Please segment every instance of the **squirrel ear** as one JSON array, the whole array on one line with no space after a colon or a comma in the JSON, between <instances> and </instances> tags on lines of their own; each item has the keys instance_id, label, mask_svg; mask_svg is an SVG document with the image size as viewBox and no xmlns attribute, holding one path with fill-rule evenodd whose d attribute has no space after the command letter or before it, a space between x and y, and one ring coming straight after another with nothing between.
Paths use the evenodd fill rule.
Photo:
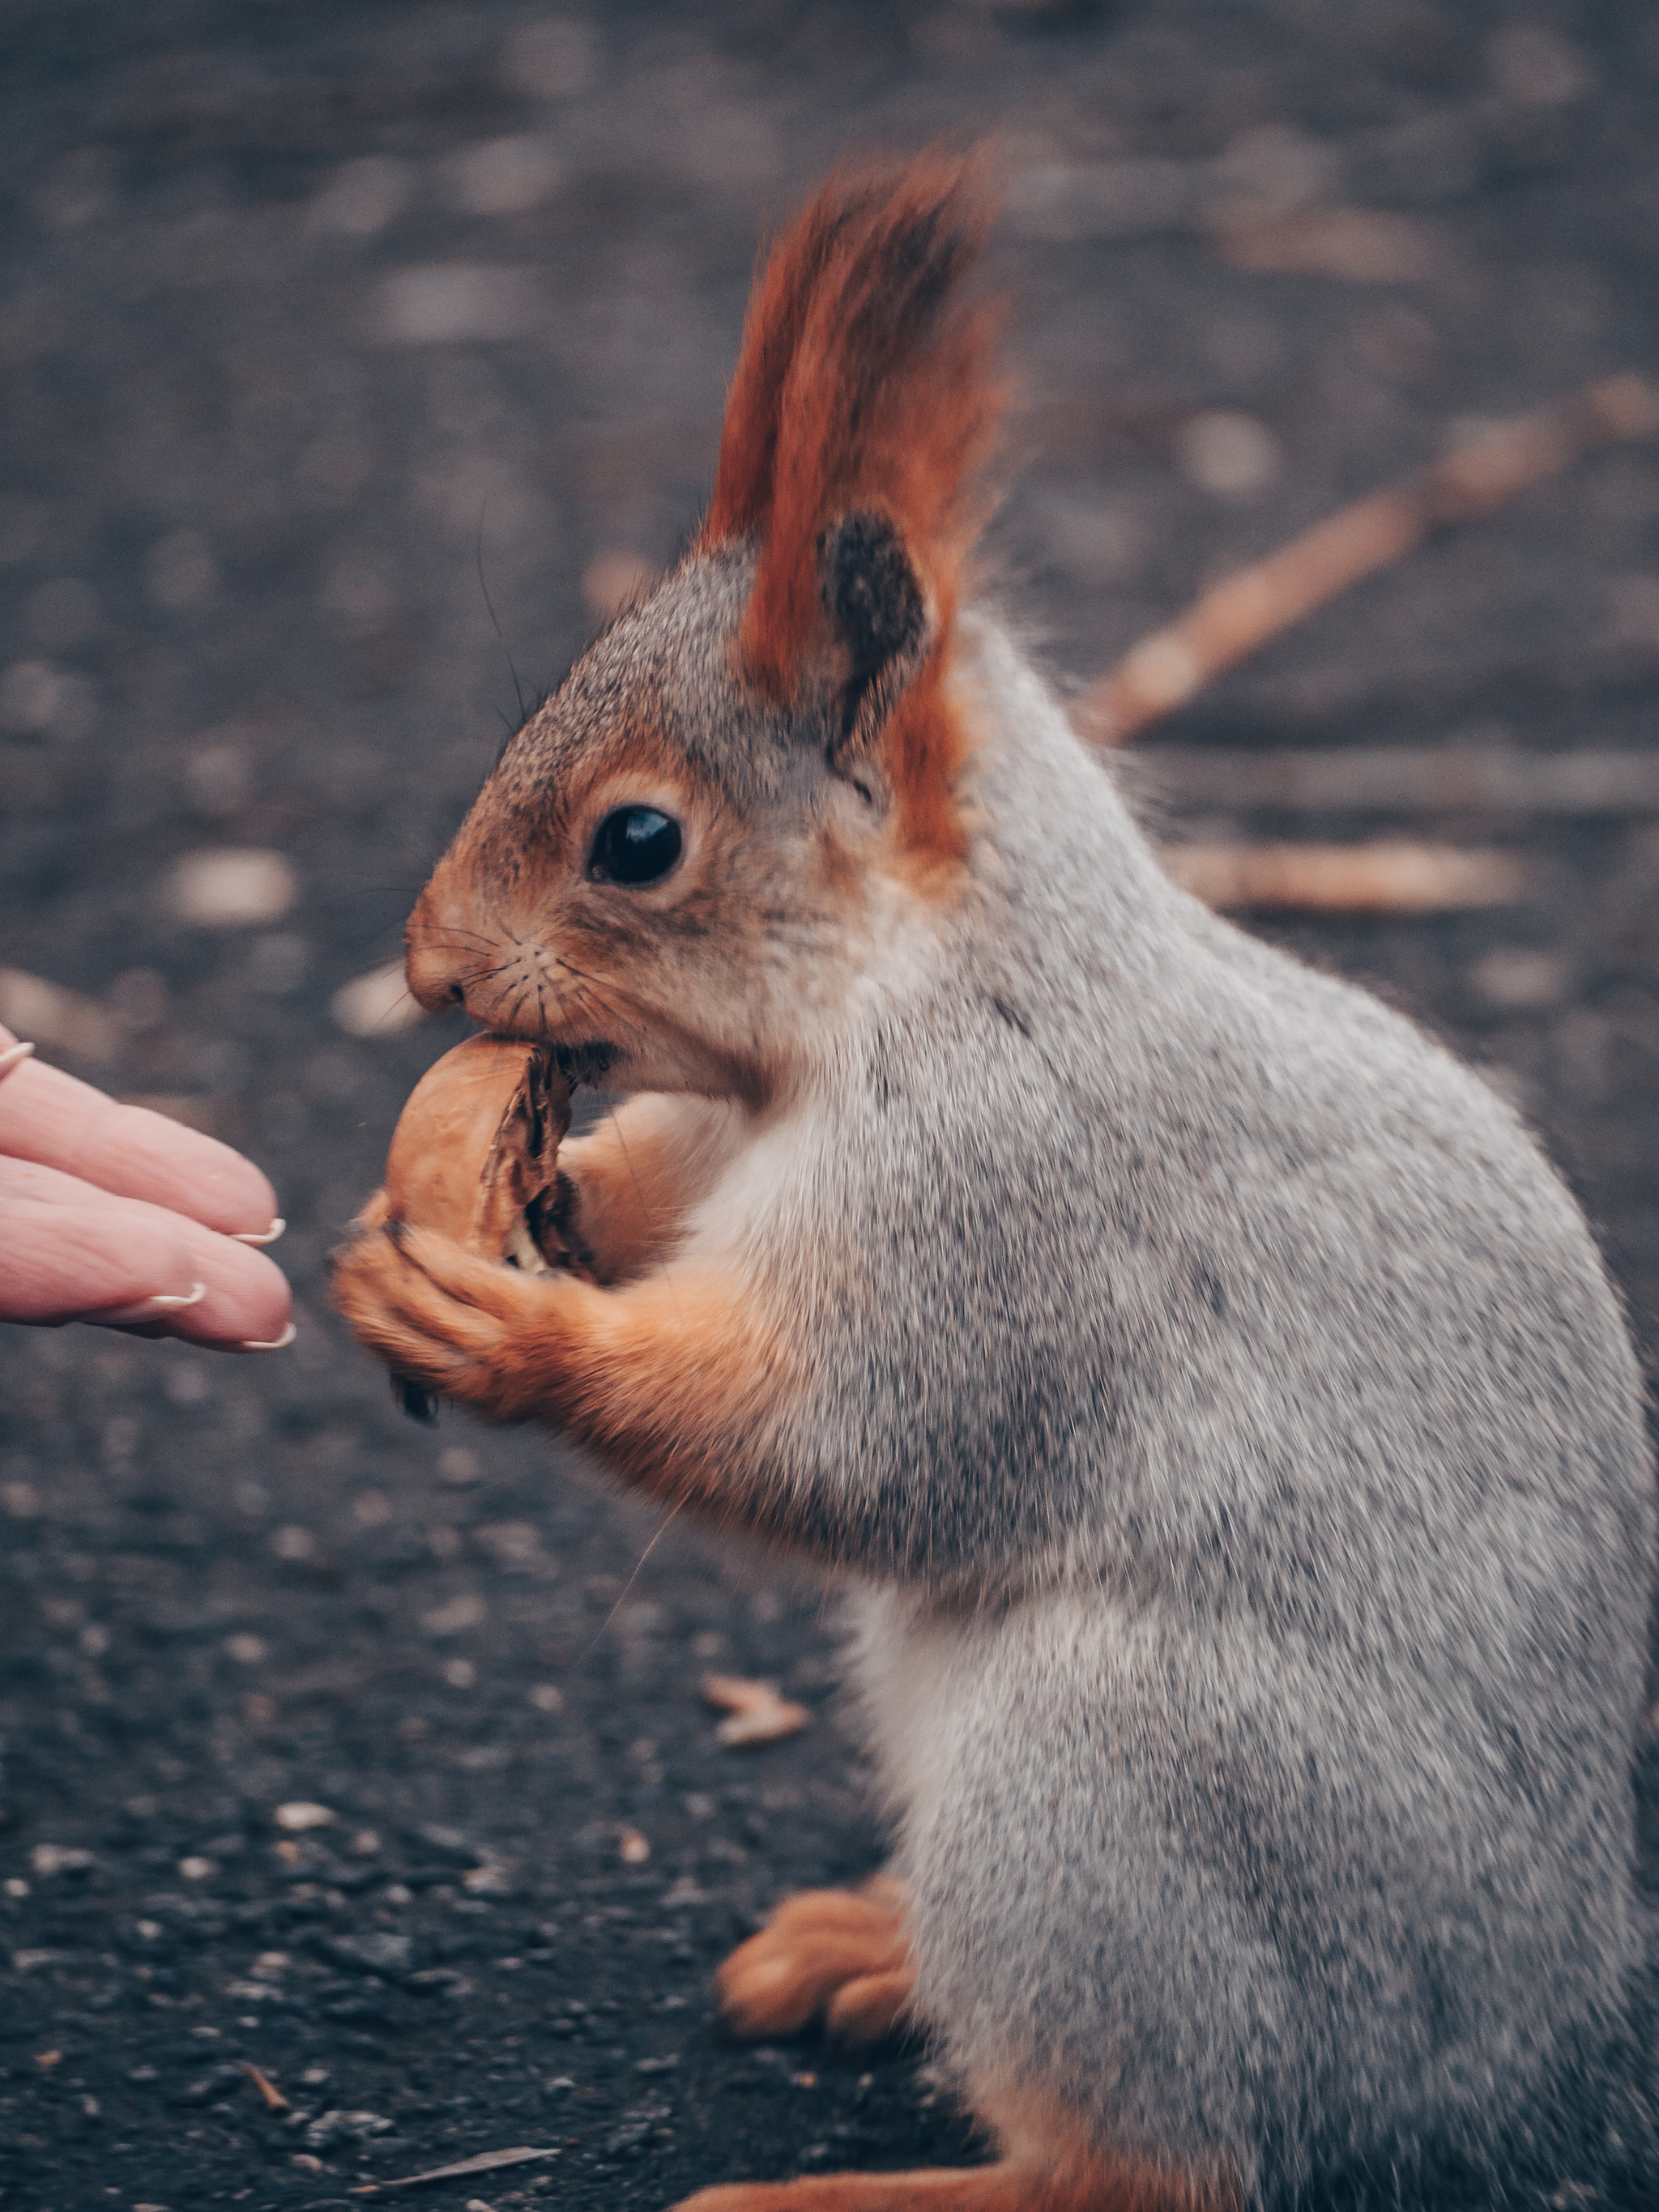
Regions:
<instances>
[{"instance_id":1,"label":"squirrel ear","mask_svg":"<svg viewBox=\"0 0 1659 2212\"><path fill-rule=\"evenodd\" d=\"M818 541L822 601L841 651L837 726L828 750L832 768L870 748L932 644L933 625L923 589L896 526L878 510L854 510L830 527Z\"/></svg>"}]
</instances>

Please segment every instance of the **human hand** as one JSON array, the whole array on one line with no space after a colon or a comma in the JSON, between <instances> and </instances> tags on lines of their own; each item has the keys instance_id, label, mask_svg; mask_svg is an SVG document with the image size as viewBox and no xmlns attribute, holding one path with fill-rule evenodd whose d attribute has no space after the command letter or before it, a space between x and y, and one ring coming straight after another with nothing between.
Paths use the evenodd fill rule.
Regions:
<instances>
[{"instance_id":1,"label":"human hand","mask_svg":"<svg viewBox=\"0 0 1659 2212\"><path fill-rule=\"evenodd\" d=\"M264 1175L228 1146L143 1108L124 1106L63 1072L38 1061L0 1027L0 1320L54 1327L76 1318L145 1335L173 1335L228 1351L275 1348L291 1338L289 1287L279 1269L257 1249L281 1232L274 1193Z\"/></svg>"}]
</instances>

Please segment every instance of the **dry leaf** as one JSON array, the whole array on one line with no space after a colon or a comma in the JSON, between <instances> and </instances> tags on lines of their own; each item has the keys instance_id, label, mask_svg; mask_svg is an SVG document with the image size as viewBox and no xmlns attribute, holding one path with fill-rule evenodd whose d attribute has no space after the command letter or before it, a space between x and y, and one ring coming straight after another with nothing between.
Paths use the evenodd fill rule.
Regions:
<instances>
[{"instance_id":1,"label":"dry leaf","mask_svg":"<svg viewBox=\"0 0 1659 2212\"><path fill-rule=\"evenodd\" d=\"M557 2148L520 2147L482 2154L418 2174L386 2181L356 2185L350 2193L368 2195L386 2189L400 2189L446 2179L455 2179L558 2156Z\"/></svg>"},{"instance_id":2,"label":"dry leaf","mask_svg":"<svg viewBox=\"0 0 1659 2212\"><path fill-rule=\"evenodd\" d=\"M701 1687L705 1701L731 1716L716 1728L717 1740L726 1747L747 1747L778 1741L801 1730L811 1717L805 1707L783 1698L774 1685L740 1678L712 1675L705 1678Z\"/></svg>"}]
</instances>

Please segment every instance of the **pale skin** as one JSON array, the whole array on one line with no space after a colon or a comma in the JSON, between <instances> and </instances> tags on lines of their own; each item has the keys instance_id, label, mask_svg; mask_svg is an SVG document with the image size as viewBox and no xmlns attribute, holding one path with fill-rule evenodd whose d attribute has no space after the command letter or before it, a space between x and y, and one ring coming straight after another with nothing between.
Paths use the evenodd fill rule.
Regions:
<instances>
[{"instance_id":1,"label":"pale skin","mask_svg":"<svg viewBox=\"0 0 1659 2212\"><path fill-rule=\"evenodd\" d=\"M0 1321L52 1328L76 1319L148 1336L171 1335L228 1351L279 1348L291 1335L289 1287L280 1269L258 1248L281 1232L274 1191L260 1170L227 1146L143 1109L125 1106L41 1060L0 1027Z\"/></svg>"}]
</instances>

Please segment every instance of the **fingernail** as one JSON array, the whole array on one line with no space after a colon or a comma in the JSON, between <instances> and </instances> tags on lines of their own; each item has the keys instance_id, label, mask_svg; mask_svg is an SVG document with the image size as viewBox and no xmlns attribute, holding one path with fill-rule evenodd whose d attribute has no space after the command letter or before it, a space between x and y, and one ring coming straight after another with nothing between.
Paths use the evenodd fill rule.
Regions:
<instances>
[{"instance_id":1,"label":"fingernail","mask_svg":"<svg viewBox=\"0 0 1659 2212\"><path fill-rule=\"evenodd\" d=\"M252 1246L264 1246L270 1244L282 1237L286 1226L285 1218L277 1216L264 1232L231 1232L231 1241L241 1242Z\"/></svg>"},{"instance_id":2,"label":"fingernail","mask_svg":"<svg viewBox=\"0 0 1659 2212\"><path fill-rule=\"evenodd\" d=\"M11 1073L17 1066L34 1054L35 1045L31 1042L17 1042L0 1054L0 1080Z\"/></svg>"},{"instance_id":3,"label":"fingernail","mask_svg":"<svg viewBox=\"0 0 1659 2212\"><path fill-rule=\"evenodd\" d=\"M242 1340L239 1348L249 1352L271 1352L284 1348L292 1344L297 1334L297 1325L290 1320L280 1338L270 1341Z\"/></svg>"},{"instance_id":4,"label":"fingernail","mask_svg":"<svg viewBox=\"0 0 1659 2212\"><path fill-rule=\"evenodd\" d=\"M198 1304L208 1294L205 1284L194 1283L189 1294L155 1294L128 1304L89 1314L83 1318L102 1326L133 1328L160 1320L162 1316Z\"/></svg>"}]
</instances>

